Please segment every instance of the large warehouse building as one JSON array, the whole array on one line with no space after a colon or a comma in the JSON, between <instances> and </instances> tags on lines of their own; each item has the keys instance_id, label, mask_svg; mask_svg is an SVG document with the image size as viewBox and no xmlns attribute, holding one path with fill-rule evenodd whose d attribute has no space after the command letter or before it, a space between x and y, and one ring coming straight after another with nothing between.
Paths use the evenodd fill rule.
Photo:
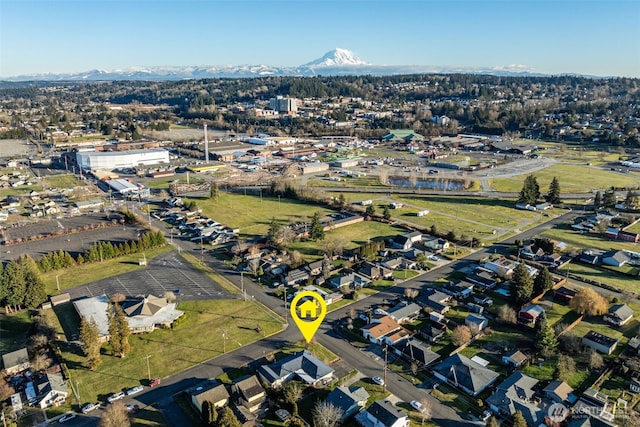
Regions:
<instances>
[{"instance_id":1,"label":"large warehouse building","mask_svg":"<svg viewBox=\"0 0 640 427\"><path fill-rule=\"evenodd\" d=\"M169 164L169 153L166 149L157 148L153 149L145 149L125 151L95 152L76 152L76 160L79 167L85 170L111 170L121 168L133 168L142 165L147 166L152 165Z\"/></svg>"}]
</instances>

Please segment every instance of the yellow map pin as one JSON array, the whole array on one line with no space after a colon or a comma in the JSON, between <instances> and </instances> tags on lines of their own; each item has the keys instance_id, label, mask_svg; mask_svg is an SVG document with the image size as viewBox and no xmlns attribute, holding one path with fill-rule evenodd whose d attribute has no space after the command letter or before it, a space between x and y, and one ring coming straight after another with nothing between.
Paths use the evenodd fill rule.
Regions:
<instances>
[{"instance_id":1,"label":"yellow map pin","mask_svg":"<svg viewBox=\"0 0 640 427\"><path fill-rule=\"evenodd\" d=\"M313 291L302 291L295 296L291 302L290 309L291 316L297 326L308 343L310 342L326 315L327 311L326 303L321 295Z\"/></svg>"}]
</instances>

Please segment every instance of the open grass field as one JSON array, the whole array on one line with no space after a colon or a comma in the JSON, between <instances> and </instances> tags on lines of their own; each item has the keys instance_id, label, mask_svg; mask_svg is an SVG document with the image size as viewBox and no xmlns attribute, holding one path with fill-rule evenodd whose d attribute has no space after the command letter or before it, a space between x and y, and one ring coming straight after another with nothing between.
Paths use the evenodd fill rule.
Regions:
<instances>
[{"instance_id":1,"label":"open grass field","mask_svg":"<svg viewBox=\"0 0 640 427\"><path fill-rule=\"evenodd\" d=\"M545 194L548 190L548 186L555 175L558 179L560 184L561 191L565 193L590 193L597 189L603 190L612 186L619 187L636 187L640 186L640 172L621 173L583 165L561 164L556 164L532 174L536 177L539 184L541 193ZM508 178L498 178L490 180L489 184L497 191L504 192L519 192L522 187L524 179L527 175L519 175Z\"/></svg>"},{"instance_id":2,"label":"open grass field","mask_svg":"<svg viewBox=\"0 0 640 427\"><path fill-rule=\"evenodd\" d=\"M140 266L138 261L141 256L141 252L103 261L102 263L89 263L76 266L61 270L44 273L40 276L44 283L47 294L54 295L61 293L57 290L56 277L57 275L61 291L77 286L121 274L144 268L144 266ZM145 255L148 260L160 254L175 249L171 246L167 245L161 248L145 251Z\"/></svg>"},{"instance_id":3,"label":"open grass field","mask_svg":"<svg viewBox=\"0 0 640 427\"><path fill-rule=\"evenodd\" d=\"M2 354L22 348L26 345L27 335L31 327L31 314L26 310L16 314L8 315L4 314L0 315L0 354Z\"/></svg>"},{"instance_id":4,"label":"open grass field","mask_svg":"<svg viewBox=\"0 0 640 427\"><path fill-rule=\"evenodd\" d=\"M344 243L344 249L352 249L360 246L366 243L370 240L378 240L407 232L407 230L393 225L376 221L366 221L329 231L325 233L325 240L330 239L337 239ZM299 251L306 260L314 260L322 257L322 247L321 243L308 240L294 242L290 245L290 249Z\"/></svg>"},{"instance_id":5,"label":"open grass field","mask_svg":"<svg viewBox=\"0 0 640 427\"><path fill-rule=\"evenodd\" d=\"M577 262L573 262L561 268L563 272L568 272L612 286L624 291L640 292L640 280L629 276L606 269L595 266L588 265Z\"/></svg>"},{"instance_id":6,"label":"open grass field","mask_svg":"<svg viewBox=\"0 0 640 427\"><path fill-rule=\"evenodd\" d=\"M639 221L625 229L625 231L627 231L633 233L640 233L640 221Z\"/></svg>"},{"instance_id":7,"label":"open grass field","mask_svg":"<svg viewBox=\"0 0 640 427\"><path fill-rule=\"evenodd\" d=\"M582 337L585 335L591 330L611 338L619 339L620 340L616 348L613 353L613 355L618 355L623 352L630 338L636 335L638 328L638 321L632 321L622 327L616 328L603 321L601 317L586 317L572 330L577 337Z\"/></svg>"},{"instance_id":8,"label":"open grass field","mask_svg":"<svg viewBox=\"0 0 640 427\"><path fill-rule=\"evenodd\" d=\"M272 218L284 224L291 220L298 221L304 218L309 219L316 212L320 212L321 217L333 212L329 209L300 201L282 198L248 195L221 193L217 200L197 198L193 199L202 210L205 215L221 223L231 227L240 229L240 237L243 239L266 235Z\"/></svg>"},{"instance_id":9,"label":"open grass field","mask_svg":"<svg viewBox=\"0 0 640 427\"><path fill-rule=\"evenodd\" d=\"M85 359L77 346L61 344L63 358L70 370L72 381L79 383L79 391L83 402L99 400L103 401L110 393L145 383L147 378L146 355L153 355L149 360L151 375L155 377L165 377L182 371L194 365L257 340L281 330L282 324L250 302L235 300L231 304L227 301L186 301L179 304L178 308L184 311L186 318L171 330L157 330L148 334L130 336L131 352L123 359L111 356L108 352L108 345L103 346L103 362L96 371L90 371L83 366ZM262 327L262 332L255 331L258 326Z\"/></svg>"}]
</instances>

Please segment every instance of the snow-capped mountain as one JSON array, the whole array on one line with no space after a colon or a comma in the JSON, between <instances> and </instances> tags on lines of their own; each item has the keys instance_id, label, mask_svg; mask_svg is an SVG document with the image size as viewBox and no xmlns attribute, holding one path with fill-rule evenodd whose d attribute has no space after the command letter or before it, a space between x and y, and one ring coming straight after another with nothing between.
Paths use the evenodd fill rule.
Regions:
<instances>
[{"instance_id":1,"label":"snow-capped mountain","mask_svg":"<svg viewBox=\"0 0 640 427\"><path fill-rule=\"evenodd\" d=\"M326 75L388 75L428 73L463 73L530 76L539 74L533 74L527 67L520 65L499 66L483 68L441 67L418 65L390 66L370 64L360 58L352 52L345 49L337 48L328 52L320 58L297 67L286 67L263 65L226 65L131 67L123 69L105 70L94 70L76 73L53 73L37 74L0 78L0 81L12 82L29 81L87 81L146 80L157 81L214 78L246 78L270 76L303 76Z\"/></svg>"},{"instance_id":2,"label":"snow-capped mountain","mask_svg":"<svg viewBox=\"0 0 640 427\"><path fill-rule=\"evenodd\" d=\"M301 67L315 68L326 67L331 67L367 65L371 65L361 59L352 52L348 50L340 48L336 48L328 52L320 58L302 65Z\"/></svg>"}]
</instances>

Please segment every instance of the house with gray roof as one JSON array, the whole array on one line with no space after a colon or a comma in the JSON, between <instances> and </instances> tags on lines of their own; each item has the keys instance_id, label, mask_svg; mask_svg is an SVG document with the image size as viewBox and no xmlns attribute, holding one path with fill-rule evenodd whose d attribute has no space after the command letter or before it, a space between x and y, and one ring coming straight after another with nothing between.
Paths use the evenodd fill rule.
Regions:
<instances>
[{"instance_id":1,"label":"house with gray roof","mask_svg":"<svg viewBox=\"0 0 640 427\"><path fill-rule=\"evenodd\" d=\"M493 384L499 376L499 374L460 354L455 354L434 367L433 373L436 377L445 382L460 389L466 393L474 397Z\"/></svg>"},{"instance_id":2,"label":"house with gray roof","mask_svg":"<svg viewBox=\"0 0 640 427\"><path fill-rule=\"evenodd\" d=\"M270 386L276 388L280 387L287 382L296 379L301 381L311 386L328 383L333 377L334 370L328 366L314 355L306 350L292 354L277 362L269 365L263 365L258 368L258 374L259 378Z\"/></svg>"},{"instance_id":3,"label":"house with gray roof","mask_svg":"<svg viewBox=\"0 0 640 427\"><path fill-rule=\"evenodd\" d=\"M2 355L4 369L8 375L14 375L30 368L29 356L26 347L18 350L8 353Z\"/></svg>"},{"instance_id":4,"label":"house with gray roof","mask_svg":"<svg viewBox=\"0 0 640 427\"><path fill-rule=\"evenodd\" d=\"M421 366L428 366L436 362L440 357L438 354L432 351L430 346L419 340L414 338L411 338L395 345L394 346L394 351L402 357L410 362L414 362Z\"/></svg>"},{"instance_id":5,"label":"house with gray roof","mask_svg":"<svg viewBox=\"0 0 640 427\"><path fill-rule=\"evenodd\" d=\"M357 289L368 286L371 282L370 280L363 276L357 273L351 272L343 275L332 278L329 282L332 287L339 289Z\"/></svg>"},{"instance_id":6,"label":"house with gray roof","mask_svg":"<svg viewBox=\"0 0 640 427\"><path fill-rule=\"evenodd\" d=\"M380 265L376 265L370 262L365 262L360 266L359 273L364 276L372 280L376 280L385 278L390 278L393 276L393 272L385 267Z\"/></svg>"},{"instance_id":7,"label":"house with gray roof","mask_svg":"<svg viewBox=\"0 0 640 427\"><path fill-rule=\"evenodd\" d=\"M409 427L409 419L408 415L405 411L397 409L391 402L384 400L380 400L373 403L370 407L365 410L360 412L356 417L356 421L363 427Z\"/></svg>"},{"instance_id":8,"label":"house with gray roof","mask_svg":"<svg viewBox=\"0 0 640 427\"><path fill-rule=\"evenodd\" d=\"M610 266L619 267L624 265L629 262L629 258L623 251L619 250L613 250L606 252L601 256L602 264Z\"/></svg>"},{"instance_id":9,"label":"house with gray roof","mask_svg":"<svg viewBox=\"0 0 640 427\"><path fill-rule=\"evenodd\" d=\"M51 373L43 376L35 383L36 399L36 405L43 409L53 406L58 406L65 403L68 393L67 384L60 373Z\"/></svg>"},{"instance_id":10,"label":"house with gray roof","mask_svg":"<svg viewBox=\"0 0 640 427\"><path fill-rule=\"evenodd\" d=\"M516 371L496 387L496 391L485 401L494 413L500 416L507 417L513 416L518 411L520 410L528 425L536 426L543 420L545 415L534 399L534 388L538 380L528 376L519 371Z\"/></svg>"},{"instance_id":11,"label":"house with gray roof","mask_svg":"<svg viewBox=\"0 0 640 427\"><path fill-rule=\"evenodd\" d=\"M446 313L450 308L448 304L452 297L449 295L435 289L431 288L427 288L421 292L416 301L421 305L428 308L433 311L442 314Z\"/></svg>"},{"instance_id":12,"label":"house with gray roof","mask_svg":"<svg viewBox=\"0 0 640 427\"><path fill-rule=\"evenodd\" d=\"M608 312L604 315L603 320L616 326L622 326L629 322L633 318L634 314L633 310L625 304L615 304L609 308Z\"/></svg>"},{"instance_id":13,"label":"house with gray roof","mask_svg":"<svg viewBox=\"0 0 640 427\"><path fill-rule=\"evenodd\" d=\"M417 318L422 310L421 306L415 303L403 301L391 308L386 310L387 314L393 319L400 324L408 322L413 320Z\"/></svg>"},{"instance_id":14,"label":"house with gray roof","mask_svg":"<svg viewBox=\"0 0 640 427\"><path fill-rule=\"evenodd\" d=\"M199 384L188 392L191 397L191 401L200 414L202 411L202 406L205 401L209 401L217 408L221 408L227 405L230 396L225 386L216 380L208 380Z\"/></svg>"},{"instance_id":15,"label":"house with gray roof","mask_svg":"<svg viewBox=\"0 0 640 427\"><path fill-rule=\"evenodd\" d=\"M582 344L585 346L590 347L599 352L606 354L611 354L615 349L619 341L618 339L613 338L603 335L592 330L591 330L582 338Z\"/></svg>"},{"instance_id":16,"label":"house with gray roof","mask_svg":"<svg viewBox=\"0 0 640 427\"><path fill-rule=\"evenodd\" d=\"M362 387L345 387L341 386L335 388L325 399L325 403L331 404L341 412L340 422L344 421L365 407L369 396L368 392Z\"/></svg>"}]
</instances>

